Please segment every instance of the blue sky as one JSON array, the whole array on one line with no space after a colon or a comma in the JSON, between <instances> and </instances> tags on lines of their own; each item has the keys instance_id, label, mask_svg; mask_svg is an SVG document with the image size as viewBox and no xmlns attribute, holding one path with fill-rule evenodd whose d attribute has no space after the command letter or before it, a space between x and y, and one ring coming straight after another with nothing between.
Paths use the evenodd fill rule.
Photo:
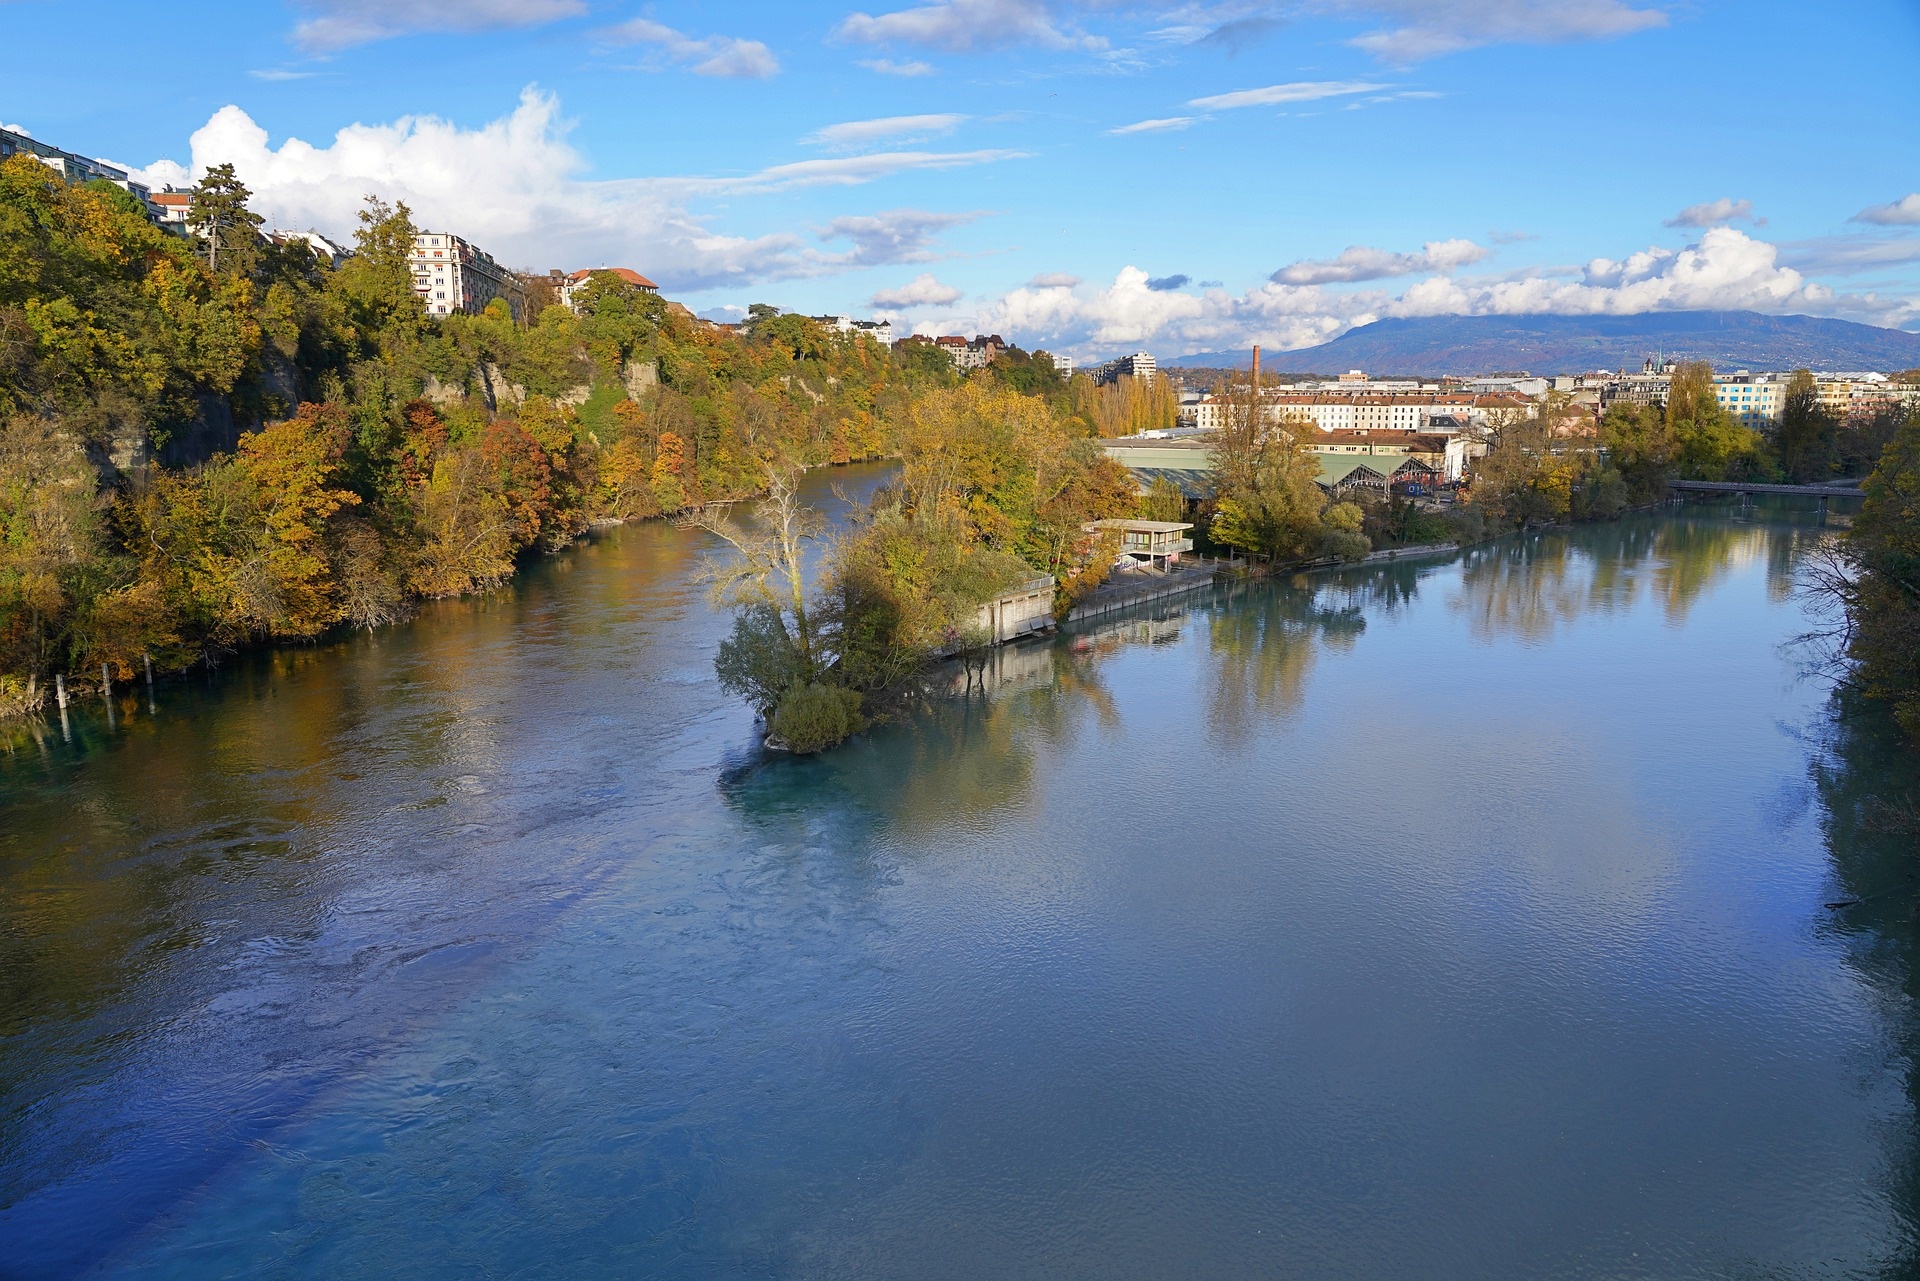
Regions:
<instances>
[{"instance_id":1,"label":"blue sky","mask_svg":"<svg viewBox=\"0 0 1920 1281\"><path fill-rule=\"evenodd\" d=\"M615 3L610 0L212 0L192 6L0 0L15 49L0 89L0 123L179 182L207 164L233 160L272 222L346 236L366 192L408 201L421 225L458 232L521 268L631 265L703 313L764 301L807 311L892 314L931 332L995 330L1014 341L1088 356L1144 346L1159 353L1316 343L1380 315L1732 306L1920 326L1920 4L1886 0L1817 5L1781 0L1244 0L1187 4L949 0L920 3Z\"/></svg>"}]
</instances>

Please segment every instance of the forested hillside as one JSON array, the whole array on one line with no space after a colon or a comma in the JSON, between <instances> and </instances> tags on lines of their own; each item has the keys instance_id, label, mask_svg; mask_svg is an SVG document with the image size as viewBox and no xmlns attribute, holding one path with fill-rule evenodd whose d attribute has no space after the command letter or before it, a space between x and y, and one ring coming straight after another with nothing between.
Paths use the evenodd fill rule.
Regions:
<instances>
[{"instance_id":1,"label":"forested hillside","mask_svg":"<svg viewBox=\"0 0 1920 1281\"><path fill-rule=\"evenodd\" d=\"M482 316L426 317L405 262L414 232L407 209L368 198L352 254L336 271L306 248L265 242L231 171L213 170L195 194L198 240L169 235L148 222L136 201L108 183L71 187L28 156L0 165L0 709L38 705L52 676L129 678L149 658L162 671L208 662L251 642L311 639L339 626L375 626L403 615L410 601L484 590L507 578L521 555L566 545L594 522L663 515L764 489L770 464L807 466L892 455L918 398L961 384L945 356L927 347L891 350L764 307L744 334L714 327L610 274L594 277L576 311L547 305L522 325L497 301ZM1046 361L1019 355L976 377L1027 398L1067 437L1121 430L1160 410L1063 381Z\"/></svg>"}]
</instances>

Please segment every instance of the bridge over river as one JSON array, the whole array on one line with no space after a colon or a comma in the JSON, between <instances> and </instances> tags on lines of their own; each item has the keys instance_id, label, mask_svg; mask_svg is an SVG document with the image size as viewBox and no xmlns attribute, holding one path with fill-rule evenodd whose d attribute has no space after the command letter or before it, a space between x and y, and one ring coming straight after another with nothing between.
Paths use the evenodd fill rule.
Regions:
<instances>
[{"instance_id":1,"label":"bridge over river","mask_svg":"<svg viewBox=\"0 0 1920 1281\"><path fill-rule=\"evenodd\" d=\"M1806 495L1824 498L1841 497L1862 497L1859 481L1836 482L1825 485L1802 485L1747 482L1722 482L1691 480L1672 480L1667 485L1672 491L1744 494Z\"/></svg>"}]
</instances>

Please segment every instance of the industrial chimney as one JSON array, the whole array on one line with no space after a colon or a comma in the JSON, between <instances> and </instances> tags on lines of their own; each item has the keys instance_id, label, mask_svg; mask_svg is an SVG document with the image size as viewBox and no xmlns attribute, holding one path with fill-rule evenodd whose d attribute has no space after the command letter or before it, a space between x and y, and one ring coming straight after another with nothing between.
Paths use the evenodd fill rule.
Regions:
<instances>
[{"instance_id":1,"label":"industrial chimney","mask_svg":"<svg viewBox=\"0 0 1920 1281\"><path fill-rule=\"evenodd\" d=\"M1252 351L1251 380L1257 396L1261 385L1260 358L1260 345L1254 345Z\"/></svg>"}]
</instances>

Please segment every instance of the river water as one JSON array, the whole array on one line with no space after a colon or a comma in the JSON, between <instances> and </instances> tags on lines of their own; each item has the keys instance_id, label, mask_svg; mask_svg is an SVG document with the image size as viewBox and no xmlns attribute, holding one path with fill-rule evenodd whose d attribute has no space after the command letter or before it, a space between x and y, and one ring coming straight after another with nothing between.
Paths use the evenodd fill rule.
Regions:
<instances>
[{"instance_id":1,"label":"river water","mask_svg":"<svg viewBox=\"0 0 1920 1281\"><path fill-rule=\"evenodd\" d=\"M818 759L767 757L710 672L724 624L693 582L705 535L648 524L614 531L528 572L509 591L333 645L253 658L213 677L79 712L0 757L0 1276L427 1278L1895 1277L1920 1261L1911 841L1891 820L1915 787L1913 760L1869 717L1831 718L1824 689L1796 678L1794 568L1820 533L1811 514L1695 508L1414 562L1222 593L998 654L984 684Z\"/></svg>"}]
</instances>

